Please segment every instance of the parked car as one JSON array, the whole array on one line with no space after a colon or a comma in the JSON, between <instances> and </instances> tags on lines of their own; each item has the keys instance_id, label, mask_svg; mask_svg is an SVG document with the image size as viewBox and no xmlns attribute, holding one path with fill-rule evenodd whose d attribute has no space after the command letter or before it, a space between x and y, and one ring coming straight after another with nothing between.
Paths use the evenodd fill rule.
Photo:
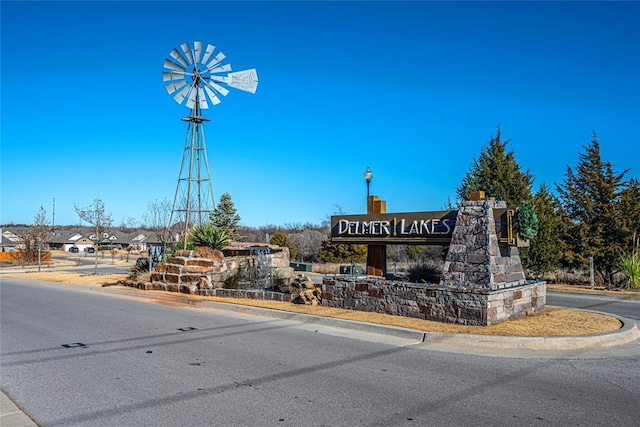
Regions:
<instances>
[{"instance_id":1,"label":"parked car","mask_svg":"<svg viewBox=\"0 0 640 427\"><path fill-rule=\"evenodd\" d=\"M85 252L90 253L95 253L95 249L92 247L85 247L84 250Z\"/></svg>"},{"instance_id":2,"label":"parked car","mask_svg":"<svg viewBox=\"0 0 640 427\"><path fill-rule=\"evenodd\" d=\"M73 246L69 248L69 252L76 253L80 252L79 251L79 248L75 246Z\"/></svg>"}]
</instances>

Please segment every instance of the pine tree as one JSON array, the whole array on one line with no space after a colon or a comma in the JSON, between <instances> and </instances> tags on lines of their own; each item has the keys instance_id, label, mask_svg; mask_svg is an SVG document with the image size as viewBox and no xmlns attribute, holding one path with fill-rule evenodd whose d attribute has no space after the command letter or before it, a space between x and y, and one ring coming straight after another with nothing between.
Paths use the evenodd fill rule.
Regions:
<instances>
[{"instance_id":1,"label":"pine tree","mask_svg":"<svg viewBox=\"0 0 640 427\"><path fill-rule=\"evenodd\" d=\"M522 201L531 199L533 178L529 171L522 172L513 152L508 152L506 147L510 140L503 141L499 125L495 137L491 137L488 146L484 148L478 159L474 159L473 163L457 190L458 202L469 200L472 191L485 191L487 197L493 197L506 201L508 207L518 207Z\"/></svg>"},{"instance_id":2,"label":"pine tree","mask_svg":"<svg viewBox=\"0 0 640 427\"><path fill-rule=\"evenodd\" d=\"M625 251L631 251L640 239L640 181L635 178L631 178L628 182L626 187L621 193L620 201L621 223L618 225L622 230L624 234L624 243Z\"/></svg>"},{"instance_id":3,"label":"pine tree","mask_svg":"<svg viewBox=\"0 0 640 427\"><path fill-rule=\"evenodd\" d=\"M286 233L282 231L277 231L272 236L269 241L270 244L282 247L286 247L289 248L290 254L290 260L295 260L297 257L297 249L294 243L291 241Z\"/></svg>"},{"instance_id":4,"label":"pine tree","mask_svg":"<svg viewBox=\"0 0 640 427\"><path fill-rule=\"evenodd\" d=\"M237 230L241 217L239 216L229 193L225 192L221 197L219 202L210 216L211 221L214 226L224 231L233 239L238 239Z\"/></svg>"},{"instance_id":5,"label":"pine tree","mask_svg":"<svg viewBox=\"0 0 640 427\"><path fill-rule=\"evenodd\" d=\"M534 273L540 275L556 270L560 266L562 257L562 251L557 242L562 228L562 222L561 207L559 202L555 196L551 193L549 187L543 182L533 198L533 206L539 222L538 232L535 238L531 240L529 250L522 250L521 255L524 264Z\"/></svg>"},{"instance_id":6,"label":"pine tree","mask_svg":"<svg viewBox=\"0 0 640 427\"><path fill-rule=\"evenodd\" d=\"M366 262L367 252L367 245L361 244L334 244L331 240L331 234L329 233L328 238L323 241L319 250L318 256L323 262L332 263L361 263Z\"/></svg>"},{"instance_id":7,"label":"pine tree","mask_svg":"<svg viewBox=\"0 0 640 427\"><path fill-rule=\"evenodd\" d=\"M563 207L568 217L566 221L567 229L564 239L566 248L565 259L569 265L587 268L589 257L593 257L595 269L607 284L613 285L619 255L624 246L626 232L619 226L625 221L621 206L621 194L626 185L624 177L628 170L618 173L614 172L612 164L602 160L597 135L594 131L591 143L585 147L585 152L580 154L575 172L568 166L564 182L557 187Z\"/></svg>"}]
</instances>

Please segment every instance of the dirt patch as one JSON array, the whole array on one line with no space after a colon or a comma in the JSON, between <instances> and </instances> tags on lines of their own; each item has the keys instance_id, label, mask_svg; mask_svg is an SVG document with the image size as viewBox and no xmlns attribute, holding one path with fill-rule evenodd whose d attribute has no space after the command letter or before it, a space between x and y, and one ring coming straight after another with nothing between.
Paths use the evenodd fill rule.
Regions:
<instances>
[{"instance_id":1,"label":"dirt patch","mask_svg":"<svg viewBox=\"0 0 640 427\"><path fill-rule=\"evenodd\" d=\"M487 335L535 337L550 336L582 336L612 331L621 328L621 323L616 319L605 315L578 310L554 307L549 306L537 314L488 326L469 326L436 322L391 315L317 306L298 305L290 303L272 301L207 297L179 294L182 298L194 298L298 313L409 328L429 332L457 333ZM91 275L68 272L51 272L35 273L8 273L3 276L100 287L117 284L118 280L123 279L125 275L121 274L101 275ZM161 294L177 296L174 292L146 291Z\"/></svg>"}]
</instances>

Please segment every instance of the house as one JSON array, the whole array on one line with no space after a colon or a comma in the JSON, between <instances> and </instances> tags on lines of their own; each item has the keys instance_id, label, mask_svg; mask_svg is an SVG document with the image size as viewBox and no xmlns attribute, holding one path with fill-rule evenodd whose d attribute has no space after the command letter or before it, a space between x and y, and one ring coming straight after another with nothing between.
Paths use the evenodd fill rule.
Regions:
<instances>
[{"instance_id":1,"label":"house","mask_svg":"<svg viewBox=\"0 0 640 427\"><path fill-rule=\"evenodd\" d=\"M17 249L24 248L24 243L23 239L19 236L19 232L17 229L11 230L4 228L0 228L0 252L13 252Z\"/></svg>"},{"instance_id":2,"label":"house","mask_svg":"<svg viewBox=\"0 0 640 427\"><path fill-rule=\"evenodd\" d=\"M52 233L48 242L49 248L55 250L68 251L72 247L77 247L81 253L86 248L96 246L95 242L98 241L100 246L105 246L117 249L129 249L139 251L147 251L151 245L161 243L157 241L156 233L150 230L140 229L122 231L115 228L104 232L96 240L95 228L78 226L62 226L55 229ZM9 252L25 246L20 236L25 234L29 226L17 227L3 227L0 231L1 236L0 251Z\"/></svg>"}]
</instances>

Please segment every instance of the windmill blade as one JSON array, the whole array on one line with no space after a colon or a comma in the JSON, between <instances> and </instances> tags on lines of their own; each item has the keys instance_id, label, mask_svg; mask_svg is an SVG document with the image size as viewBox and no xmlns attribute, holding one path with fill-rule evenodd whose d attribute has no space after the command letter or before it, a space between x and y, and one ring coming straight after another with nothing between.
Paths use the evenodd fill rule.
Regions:
<instances>
[{"instance_id":1,"label":"windmill blade","mask_svg":"<svg viewBox=\"0 0 640 427\"><path fill-rule=\"evenodd\" d=\"M208 104L206 98L204 94L204 89L203 91L202 87L198 87L198 99L199 105L201 109L208 109Z\"/></svg>"},{"instance_id":2,"label":"windmill blade","mask_svg":"<svg viewBox=\"0 0 640 427\"><path fill-rule=\"evenodd\" d=\"M179 63L185 67L186 69L188 66L188 64L183 57L175 47L171 52L170 55L173 58Z\"/></svg>"},{"instance_id":3,"label":"windmill blade","mask_svg":"<svg viewBox=\"0 0 640 427\"><path fill-rule=\"evenodd\" d=\"M221 86L216 83L204 80L205 84L224 96L226 96L229 92L230 91L222 86Z\"/></svg>"},{"instance_id":4,"label":"windmill blade","mask_svg":"<svg viewBox=\"0 0 640 427\"><path fill-rule=\"evenodd\" d=\"M192 52L188 43L189 42L184 42L186 43L181 44L181 48L185 55L189 64L189 65L193 64L193 57Z\"/></svg>"},{"instance_id":5,"label":"windmill blade","mask_svg":"<svg viewBox=\"0 0 640 427\"><path fill-rule=\"evenodd\" d=\"M193 49L194 57L194 63L197 64L200 62L200 58L202 50L202 42L200 41L195 41L194 44L194 51Z\"/></svg>"},{"instance_id":6,"label":"windmill blade","mask_svg":"<svg viewBox=\"0 0 640 427\"><path fill-rule=\"evenodd\" d=\"M216 67L212 69L208 69L209 72L212 73L218 73L231 71L231 66L230 64L226 64L219 67Z\"/></svg>"},{"instance_id":7,"label":"windmill blade","mask_svg":"<svg viewBox=\"0 0 640 427\"><path fill-rule=\"evenodd\" d=\"M225 76L210 75L207 79L212 80L224 83L228 83L229 79Z\"/></svg>"},{"instance_id":8,"label":"windmill blade","mask_svg":"<svg viewBox=\"0 0 640 427\"><path fill-rule=\"evenodd\" d=\"M166 68L174 71L181 72L186 72L186 69L182 67L182 66L175 63L168 59L165 59L164 66Z\"/></svg>"},{"instance_id":9,"label":"windmill blade","mask_svg":"<svg viewBox=\"0 0 640 427\"><path fill-rule=\"evenodd\" d=\"M187 85L183 88L173 97L175 101L179 104L182 104L189 94L192 88L190 85Z\"/></svg>"},{"instance_id":10,"label":"windmill blade","mask_svg":"<svg viewBox=\"0 0 640 427\"><path fill-rule=\"evenodd\" d=\"M198 92L195 87L189 94L188 99L186 104L187 108L193 109L196 103L196 101Z\"/></svg>"},{"instance_id":11,"label":"windmill blade","mask_svg":"<svg viewBox=\"0 0 640 427\"><path fill-rule=\"evenodd\" d=\"M186 73L165 72L163 72L163 81L178 80L185 79L188 74Z\"/></svg>"},{"instance_id":12,"label":"windmill blade","mask_svg":"<svg viewBox=\"0 0 640 427\"><path fill-rule=\"evenodd\" d=\"M172 82L166 85L165 84L165 88L169 94L171 94L176 91L180 89L185 85L187 84L187 83L186 79L182 81L176 82Z\"/></svg>"},{"instance_id":13,"label":"windmill blade","mask_svg":"<svg viewBox=\"0 0 640 427\"><path fill-rule=\"evenodd\" d=\"M227 76L227 80L226 82L228 86L251 93L255 93L257 89L258 83L258 78L256 69L251 69L230 73Z\"/></svg>"},{"instance_id":14,"label":"windmill blade","mask_svg":"<svg viewBox=\"0 0 640 427\"><path fill-rule=\"evenodd\" d=\"M221 103L221 101L217 96L216 94L210 87L206 86L204 88L207 94L213 105L216 105Z\"/></svg>"},{"instance_id":15,"label":"windmill blade","mask_svg":"<svg viewBox=\"0 0 640 427\"><path fill-rule=\"evenodd\" d=\"M215 46L208 44L203 57L202 60L202 64L206 64L210 57L214 51L215 50Z\"/></svg>"},{"instance_id":16,"label":"windmill blade","mask_svg":"<svg viewBox=\"0 0 640 427\"><path fill-rule=\"evenodd\" d=\"M226 58L226 55L224 53L220 52L211 60L211 62L210 63L206 65L207 69L210 69L217 65L219 63Z\"/></svg>"}]
</instances>

